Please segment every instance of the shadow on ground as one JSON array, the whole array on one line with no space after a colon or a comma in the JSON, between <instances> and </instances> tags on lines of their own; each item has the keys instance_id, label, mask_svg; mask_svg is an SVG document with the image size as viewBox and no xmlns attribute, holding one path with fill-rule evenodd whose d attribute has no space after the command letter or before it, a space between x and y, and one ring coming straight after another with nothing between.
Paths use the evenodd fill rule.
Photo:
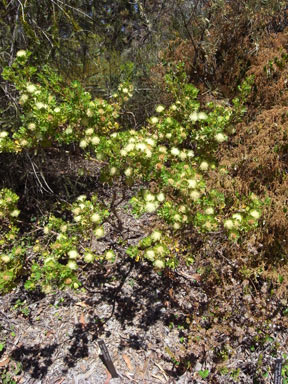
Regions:
<instances>
[{"instance_id":1,"label":"shadow on ground","mask_svg":"<svg viewBox=\"0 0 288 384\"><path fill-rule=\"evenodd\" d=\"M151 327L159 320L166 325L171 321L171 311L182 313L183 307L173 298L170 291L177 291L183 284L177 279L155 273L150 266L136 263L132 260L124 256L125 252L120 249L123 259L116 264L110 272L104 267L95 266L88 271L83 268L83 284L87 291L85 300L87 315L85 325L79 323L74 325L74 328L65 341L65 347L69 346L65 357L61 356L65 364L65 372L76 365L79 360L89 356L89 346L93 343L106 331L105 337L109 337L109 330L105 330L106 323L113 318L120 323L122 330L132 328L136 331L131 333L125 341L125 346L137 350L141 349L148 350L147 341L140 335ZM59 202L66 201L73 202L78 195L87 191L94 192L108 204L111 199L113 188L104 188L99 181L99 167L97 163L92 170L91 164L81 160L77 156L60 159L56 149L40 156L24 157L7 156L5 164L10 164L5 169L0 171L0 175L7 171L9 186L21 196L20 205L24 232L34 224L29 222L31 216L42 216ZM26 345L14 346L11 354L11 358L21 363L24 371L28 372L35 379L43 379L47 375L49 368L58 357L58 351L64 346L54 340L48 345ZM32 326L36 316L33 312L33 304L41 302L48 307L56 300L56 296L62 295L61 306L73 307L77 299L73 299L73 293L62 292L51 298L51 302L45 301L45 296L39 291L30 293L23 289L12 295L11 307L15 306L18 300L25 302L27 306L31 306L32 310L27 314L26 318ZM128 223L124 229L124 236L127 241L143 235L130 224ZM117 219L111 230L112 234L108 240L109 246L117 247L117 238L119 231ZM110 308L110 313L100 318L96 315L96 307L104 304ZM121 199L121 194L117 195L118 204L127 203L132 195L131 190ZM126 224L127 213L121 207L122 221ZM81 176L78 171L80 167L89 171L86 176ZM147 218L144 217L141 224L145 227ZM38 173L44 175L40 182ZM20 309L16 315L23 316ZM44 189L47 182L49 190ZM12 168L11 161L15 163ZM32 170L36 167L37 172Z\"/></svg>"},{"instance_id":2,"label":"shadow on ground","mask_svg":"<svg viewBox=\"0 0 288 384\"><path fill-rule=\"evenodd\" d=\"M180 281L156 274L149 266L141 265L127 259L119 263L113 272L113 281L115 280L115 286L104 286L100 289L103 279L97 279L97 283L89 282L94 289L99 288L96 293L88 292L84 302L87 306L85 326L81 323L75 324L72 332L65 341L66 347L69 346L66 355L60 357L65 364L64 375L81 360L89 356L89 347L98 340L101 335L111 336L110 330L105 330L105 324L113 317L120 323L123 330L133 324L136 332L129 334L124 343L119 345L120 350L129 347L136 350L149 348L146 341L140 334L147 330L159 320L164 324L168 325L172 319L170 309L175 312L183 310L177 302L170 297L169 291L179 289L181 285ZM35 379L44 379L57 354L62 345L54 341L50 345L43 347L35 345L31 346L24 345L14 348L10 358L21 363L24 371L28 372ZM111 312L100 319L95 313L97 306L106 303L111 307ZM73 306L75 301L72 293L62 292L61 306ZM185 370L180 366L175 366L175 370L166 373L175 378ZM28 297L26 292L25 297L29 304L35 302L37 296ZM92 280L99 272L89 275ZM33 323L33 312L28 320ZM195 357L191 355L186 357L194 361ZM51 298L50 304L57 299Z\"/></svg>"}]
</instances>

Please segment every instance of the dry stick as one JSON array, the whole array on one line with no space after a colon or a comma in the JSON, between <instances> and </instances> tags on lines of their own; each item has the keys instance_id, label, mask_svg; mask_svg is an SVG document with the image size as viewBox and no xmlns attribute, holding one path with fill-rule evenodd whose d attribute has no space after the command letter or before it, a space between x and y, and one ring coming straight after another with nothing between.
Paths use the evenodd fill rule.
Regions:
<instances>
[{"instance_id":1,"label":"dry stick","mask_svg":"<svg viewBox=\"0 0 288 384\"><path fill-rule=\"evenodd\" d=\"M122 191L122 195L121 199L117 202L117 206L121 204L126 198L126 190L125 187Z\"/></svg>"},{"instance_id":2,"label":"dry stick","mask_svg":"<svg viewBox=\"0 0 288 384\"><path fill-rule=\"evenodd\" d=\"M112 203L111 201L110 209L113 214L114 214L118 221L119 229L121 232L123 229L123 224L116 210L115 204L116 198L116 192L117 191L113 190Z\"/></svg>"},{"instance_id":3,"label":"dry stick","mask_svg":"<svg viewBox=\"0 0 288 384\"><path fill-rule=\"evenodd\" d=\"M78 12L79 13L80 13L86 17L93 21L95 21L94 19L84 12L77 8L69 5L64 2L63 2L60 0L55 0L58 1L63 4L63 6L69 7L70 8Z\"/></svg>"},{"instance_id":4,"label":"dry stick","mask_svg":"<svg viewBox=\"0 0 288 384\"><path fill-rule=\"evenodd\" d=\"M42 179L46 185L48 189L45 188L41 182L38 176L36 169L36 166L38 169L38 166L34 163L28 153L27 155L29 159L35 176L40 186L41 193L43 193L42 190L49 193L50 192L54 193L47 183L42 173L41 171L40 173Z\"/></svg>"},{"instance_id":5,"label":"dry stick","mask_svg":"<svg viewBox=\"0 0 288 384\"><path fill-rule=\"evenodd\" d=\"M134 113L130 111L126 111L123 113L121 114L123 115L127 114L132 115L134 122L134 127L136 128L138 124L137 123L136 118Z\"/></svg>"},{"instance_id":6,"label":"dry stick","mask_svg":"<svg viewBox=\"0 0 288 384\"><path fill-rule=\"evenodd\" d=\"M11 66L13 61L13 52L16 39L17 30L18 24L19 14L18 14L20 6L19 4L17 11L15 19L15 26L13 31L12 40L10 51L10 55L9 66Z\"/></svg>"},{"instance_id":7,"label":"dry stick","mask_svg":"<svg viewBox=\"0 0 288 384\"><path fill-rule=\"evenodd\" d=\"M54 192L50 187L47 182L44 176L42 171L40 171L40 175L42 178L42 179L49 190L53 195L54 193Z\"/></svg>"},{"instance_id":8,"label":"dry stick","mask_svg":"<svg viewBox=\"0 0 288 384\"><path fill-rule=\"evenodd\" d=\"M40 186L40 190L42 194L43 192L42 190L46 191L47 192L48 192L43 186L39 178L35 169L35 165L34 164L30 158L28 154L28 158L29 157L31 163L34 174Z\"/></svg>"}]
</instances>

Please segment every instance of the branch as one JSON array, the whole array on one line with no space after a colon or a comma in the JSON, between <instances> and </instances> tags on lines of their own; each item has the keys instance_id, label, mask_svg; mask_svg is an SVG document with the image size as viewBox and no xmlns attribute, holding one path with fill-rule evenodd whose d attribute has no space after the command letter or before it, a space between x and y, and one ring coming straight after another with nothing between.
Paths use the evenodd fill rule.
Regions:
<instances>
[{"instance_id":1,"label":"branch","mask_svg":"<svg viewBox=\"0 0 288 384\"><path fill-rule=\"evenodd\" d=\"M141 0L135 0L135 6L136 4L139 10L140 15L145 21L145 23L149 31L149 33L152 33L152 25L150 21L147 16L147 15L144 10L144 8L141 2Z\"/></svg>"}]
</instances>

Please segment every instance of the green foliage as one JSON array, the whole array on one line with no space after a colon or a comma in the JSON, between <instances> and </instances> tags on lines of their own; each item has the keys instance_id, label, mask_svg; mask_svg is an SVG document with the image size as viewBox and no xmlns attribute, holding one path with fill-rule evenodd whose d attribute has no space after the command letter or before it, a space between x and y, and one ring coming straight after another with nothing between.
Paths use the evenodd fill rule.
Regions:
<instances>
[{"instance_id":1,"label":"green foliage","mask_svg":"<svg viewBox=\"0 0 288 384\"><path fill-rule=\"evenodd\" d=\"M18 235L19 229L17 226L18 217L21 211L17 207L18 197L15 193L8 189L5 188L0 191L0 248L1 252L0 261L0 291L5 292L11 289L14 285L15 281L22 270L24 249L20 246L15 245L15 241Z\"/></svg>"},{"instance_id":2,"label":"green foliage","mask_svg":"<svg viewBox=\"0 0 288 384\"><path fill-rule=\"evenodd\" d=\"M113 94L113 101L109 103L102 99L92 99L91 94L84 91L79 82L75 81L68 87L64 86L62 78L45 65L41 72L34 67L27 64L31 53L24 51L19 51L15 61L11 67L6 67L2 74L4 79L13 82L20 95L19 102L22 110L20 127L16 127L10 132L4 131L0 132L0 152L19 152L25 149L36 149L66 144L77 141L82 149L89 146L92 150L99 144L99 134L106 134L111 130L115 131L118 127L117 119L123 101L127 101L132 94L123 84L119 86L118 93Z\"/></svg>"},{"instance_id":3,"label":"green foliage","mask_svg":"<svg viewBox=\"0 0 288 384\"><path fill-rule=\"evenodd\" d=\"M261 217L263 203L254 195L247 197L235 196L232 205L222 193L208 187L209 173L218 171L223 174L223 168L219 169L214 155L219 145L227 141L231 126L245 113L244 104L251 88L252 78L248 78L239 88L239 97L233 101L234 108L208 103L202 111L197 98L198 90L188 82L181 63L170 68L166 76L167 87L174 100L169 106L158 105L153 116L138 130L122 130L117 120L123 105L132 96L133 86L125 83L119 85L111 101L95 99L75 81L68 87L63 84L63 79L45 65L41 72L29 64L29 52L19 51L12 66L3 70L3 77L14 84L19 93L19 102L21 109L21 127L15 126L10 132L1 131L0 152L36 151L55 145L60 148L71 143L80 147L84 156L95 158L103 164L100 178L103 182L114 183L122 178L128 186L138 181L157 182L157 191L143 189L131 199L132 210L139 216L144 213L157 214L169 228L166 236L156 229L138 244L127 249L127 254L137 261L142 259L152 262L157 271L166 267L175 268L178 263L175 239L182 229L194 228L198 231L206 233L224 230L233 241L240 239L240 235L256 227ZM95 255L89 246L90 242L106 236L103 225L111 213L103 203L99 202L96 195L90 197L81 194L71 206L62 207L64 217L44 216L38 224L43 231L41 237L20 246L9 246L9 238L16 240L17 229L14 225L19 212L16 207L18 197L9 190L2 190L1 208L7 222L2 222L2 228L10 226L2 245L5 253L2 257L0 287L3 293L13 287L22 271L26 253L33 252L32 263L25 286L28 290L40 285L47 292L55 286L62 288L68 286L76 288L81 285L77 277L79 268L86 263L99 262L114 262L117 255L110 249L103 255Z\"/></svg>"},{"instance_id":4,"label":"green foliage","mask_svg":"<svg viewBox=\"0 0 288 384\"><path fill-rule=\"evenodd\" d=\"M26 300L22 301L19 299L18 299L13 307L17 312L18 310L26 317L28 317L30 313L30 311L29 307L24 304L26 304Z\"/></svg>"},{"instance_id":5,"label":"green foliage","mask_svg":"<svg viewBox=\"0 0 288 384\"><path fill-rule=\"evenodd\" d=\"M280 57L275 56L273 60L269 60L269 61L263 68L263 69L269 79L271 77L279 70L280 71L284 69L287 64L288 60L288 54L284 52L283 52Z\"/></svg>"},{"instance_id":6,"label":"green foliage","mask_svg":"<svg viewBox=\"0 0 288 384\"><path fill-rule=\"evenodd\" d=\"M107 251L105 255L97 255L88 247L82 246L87 243L104 237L105 235L103 224L109 213L106 209L99 204L94 194L89 201L85 195L81 195L69 209L72 215L72 220L67 220L50 216L43 228L43 238L34 245L33 252L38 256L31 268L31 274L25 285L26 289L33 289L37 285L41 285L46 292L50 291L54 285L61 288L68 286L78 288L80 284L77 278L77 272L79 264L98 262L104 259L111 261L114 257L113 251Z\"/></svg>"},{"instance_id":7,"label":"green foliage","mask_svg":"<svg viewBox=\"0 0 288 384\"><path fill-rule=\"evenodd\" d=\"M21 363L11 362L10 363L8 367L5 367L0 370L0 374L1 382L4 384L16 384L18 380L17 380L16 376L20 374L22 370Z\"/></svg>"},{"instance_id":8,"label":"green foliage","mask_svg":"<svg viewBox=\"0 0 288 384\"><path fill-rule=\"evenodd\" d=\"M210 372L209 370L201 370L197 372L199 376L203 379L205 379L209 376Z\"/></svg>"}]
</instances>

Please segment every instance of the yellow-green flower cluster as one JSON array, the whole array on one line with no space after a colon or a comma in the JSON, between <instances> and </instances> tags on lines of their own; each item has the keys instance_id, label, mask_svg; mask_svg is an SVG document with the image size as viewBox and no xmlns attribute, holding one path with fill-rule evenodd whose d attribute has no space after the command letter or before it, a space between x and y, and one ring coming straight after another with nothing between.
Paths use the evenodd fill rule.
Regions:
<instances>
[{"instance_id":1,"label":"yellow-green flower cluster","mask_svg":"<svg viewBox=\"0 0 288 384\"><path fill-rule=\"evenodd\" d=\"M70 87L59 87L56 83L62 84L62 78L52 71L45 69L44 73L38 74L33 66L27 65L27 60L31 54L26 51L22 50L17 53L14 65L3 70L3 77L9 81L13 81L20 94L18 99L23 111L21 116L22 126L11 135L6 131L0 132L0 152L7 151L19 152L25 149L41 147L45 142L45 146L57 143L65 144L76 143L83 149L94 148L97 152L100 141L100 135L104 135L119 129L119 125L117 121L123 100L130 96L133 89L131 85L120 86L119 92L122 96L117 100L109 101L99 98L93 100L89 92L85 92L78 81L73 82Z\"/></svg>"},{"instance_id":2,"label":"yellow-green flower cluster","mask_svg":"<svg viewBox=\"0 0 288 384\"><path fill-rule=\"evenodd\" d=\"M105 234L103 226L101 226L105 217L109 216L109 211L101 209L101 208L97 202L97 197L92 195L91 201L87 199L86 195L82 195L77 198L77 201L73 204L72 211L74 221L78 224L78 229L81 229L81 231L85 231L92 230L96 238L102 238Z\"/></svg>"},{"instance_id":3,"label":"yellow-green flower cluster","mask_svg":"<svg viewBox=\"0 0 288 384\"><path fill-rule=\"evenodd\" d=\"M191 211L187 206L183 204L178 206L172 203L172 201L168 201L164 203L159 212L159 215L165 219L169 224L171 224L174 230L178 230L179 229L184 225L188 224L190 220L190 215Z\"/></svg>"},{"instance_id":4,"label":"yellow-green flower cluster","mask_svg":"<svg viewBox=\"0 0 288 384\"><path fill-rule=\"evenodd\" d=\"M13 143L9 137L9 135L8 131L4 130L3 130L1 131L0 132L0 153L5 152L9 152L13 151Z\"/></svg>"},{"instance_id":5,"label":"yellow-green flower cluster","mask_svg":"<svg viewBox=\"0 0 288 384\"><path fill-rule=\"evenodd\" d=\"M257 199L254 194L250 199L250 205L244 206L242 208L239 212L232 214L232 216L224 221L224 228L229 232L229 237L233 240L237 240L240 235L240 232L249 230L257 226L262 214L261 207L262 203Z\"/></svg>"},{"instance_id":6,"label":"yellow-green flower cluster","mask_svg":"<svg viewBox=\"0 0 288 384\"><path fill-rule=\"evenodd\" d=\"M168 256L168 249L165 244L165 240L160 230L154 230L149 236L141 240L137 247L132 247L126 252L136 258L137 261L142 257L147 260L153 264L155 268L160 270L164 268L166 264L165 260Z\"/></svg>"},{"instance_id":7,"label":"yellow-green flower cluster","mask_svg":"<svg viewBox=\"0 0 288 384\"><path fill-rule=\"evenodd\" d=\"M122 97L125 102L129 100L133 95L134 88L132 84L122 83L123 84L119 84L118 89L118 93L115 93L113 96L116 98L120 96L121 97Z\"/></svg>"},{"instance_id":8,"label":"yellow-green flower cluster","mask_svg":"<svg viewBox=\"0 0 288 384\"><path fill-rule=\"evenodd\" d=\"M16 220L20 213L20 211L17 207L17 203L19 199L19 197L12 191L8 189L5 188L0 190L0 225L5 225L3 224L9 225L10 221Z\"/></svg>"}]
</instances>

